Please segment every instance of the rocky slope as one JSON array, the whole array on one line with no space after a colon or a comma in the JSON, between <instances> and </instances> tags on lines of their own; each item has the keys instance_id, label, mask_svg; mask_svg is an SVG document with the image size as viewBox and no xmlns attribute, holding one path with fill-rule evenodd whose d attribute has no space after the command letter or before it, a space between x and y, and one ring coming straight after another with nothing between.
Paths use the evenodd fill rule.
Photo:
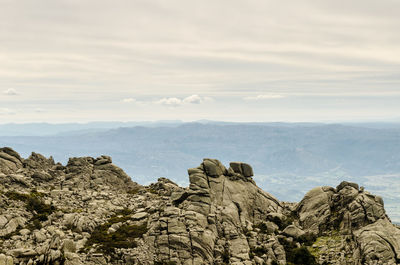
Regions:
<instances>
[{"instance_id":1,"label":"rocky slope","mask_svg":"<svg viewBox=\"0 0 400 265\"><path fill-rule=\"evenodd\" d=\"M282 202L258 188L252 178L253 172L249 164L234 162L227 169L217 160L205 158L199 167L188 170L190 183L188 188L181 188L168 179L161 179L149 186L141 186L134 182L105 155L96 159L88 157L71 158L66 167L35 152L26 160L10 148L0 148L0 265L25 264L237 264L400 264L400 229L392 224L385 213L382 199L369 193L354 183L343 182L337 187L318 187L307 193L300 203Z\"/></svg>"}]
</instances>

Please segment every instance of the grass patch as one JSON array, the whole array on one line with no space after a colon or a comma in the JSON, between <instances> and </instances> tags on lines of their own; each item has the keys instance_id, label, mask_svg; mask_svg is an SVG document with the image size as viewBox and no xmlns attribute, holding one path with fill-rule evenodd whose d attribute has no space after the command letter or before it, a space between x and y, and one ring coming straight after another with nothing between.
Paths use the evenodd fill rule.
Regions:
<instances>
[{"instance_id":1,"label":"grass patch","mask_svg":"<svg viewBox=\"0 0 400 265\"><path fill-rule=\"evenodd\" d=\"M110 255L114 254L116 248L135 248L137 245L135 239L143 236L147 231L147 225L145 224L137 226L138 225L129 225L125 224L120 227L116 232L112 233L108 233L108 229L115 223L123 223L130 220L130 215L133 214L133 211L128 209L124 209L119 211L114 215L108 219L106 223L99 226L95 228L89 239L85 245L86 249L89 249L95 244L99 245L98 250L103 253Z\"/></svg>"},{"instance_id":2,"label":"grass patch","mask_svg":"<svg viewBox=\"0 0 400 265\"><path fill-rule=\"evenodd\" d=\"M147 226L145 225L138 226L134 225L123 225L114 233L108 233L108 229L111 225L109 223L98 226L93 232L90 237L85 246L88 248L92 247L95 243L99 245L98 251L99 250L103 253L110 255L114 254L116 248L134 248L138 245L136 244L135 239L140 237L147 232Z\"/></svg>"},{"instance_id":3,"label":"grass patch","mask_svg":"<svg viewBox=\"0 0 400 265\"><path fill-rule=\"evenodd\" d=\"M49 205L45 204L43 199L45 194L33 190L30 194L26 194L20 193L13 191L9 191L4 194L11 200L21 201L25 203L26 210L32 213L33 217L29 221L27 227L28 229L33 230L42 228L41 222L48 220L48 216L57 210L53 205Z\"/></svg>"},{"instance_id":4,"label":"grass patch","mask_svg":"<svg viewBox=\"0 0 400 265\"><path fill-rule=\"evenodd\" d=\"M152 188L148 187L150 188L146 188L146 192L147 191L153 194L158 195L158 191L156 189Z\"/></svg>"},{"instance_id":5,"label":"grass patch","mask_svg":"<svg viewBox=\"0 0 400 265\"><path fill-rule=\"evenodd\" d=\"M328 248L333 247L337 247L340 245L342 238L340 235L338 231L333 231L328 235L324 235L317 238L313 244L308 247L309 250L312 255L318 258L319 258L322 253L321 254L320 248L324 246L328 246ZM311 247L314 243L317 247Z\"/></svg>"},{"instance_id":6,"label":"grass patch","mask_svg":"<svg viewBox=\"0 0 400 265\"><path fill-rule=\"evenodd\" d=\"M107 224L107 225L111 226L113 224L121 222L125 222L129 220L130 220L130 214L131 216L134 212L132 210L125 208L125 209L117 211L113 216L108 219Z\"/></svg>"},{"instance_id":7,"label":"grass patch","mask_svg":"<svg viewBox=\"0 0 400 265\"><path fill-rule=\"evenodd\" d=\"M296 240L299 242L305 245L306 246L312 246L317 239L317 236L315 234L307 232L303 235L302 235Z\"/></svg>"},{"instance_id":8,"label":"grass patch","mask_svg":"<svg viewBox=\"0 0 400 265\"><path fill-rule=\"evenodd\" d=\"M290 264L297 265L316 265L318 264L315 259L315 258L310 252L307 247L303 246L299 247L298 248L295 241L289 241L284 238L279 238L279 240L280 244L284 247L286 255L286 258L287 264L292 265Z\"/></svg>"},{"instance_id":9,"label":"grass patch","mask_svg":"<svg viewBox=\"0 0 400 265\"><path fill-rule=\"evenodd\" d=\"M138 194L141 189L140 187L134 187L136 188L132 188L127 191L128 194L134 195Z\"/></svg>"}]
</instances>

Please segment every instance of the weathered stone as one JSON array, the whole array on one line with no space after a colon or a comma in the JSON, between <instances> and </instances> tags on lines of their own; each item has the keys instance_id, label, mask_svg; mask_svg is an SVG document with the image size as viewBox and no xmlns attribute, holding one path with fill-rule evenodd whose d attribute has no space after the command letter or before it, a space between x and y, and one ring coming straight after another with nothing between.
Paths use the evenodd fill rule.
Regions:
<instances>
[{"instance_id":1,"label":"weathered stone","mask_svg":"<svg viewBox=\"0 0 400 265\"><path fill-rule=\"evenodd\" d=\"M301 229L298 227L294 225L289 225L283 230L283 234L294 238L298 238L305 234L305 232Z\"/></svg>"},{"instance_id":2,"label":"weathered stone","mask_svg":"<svg viewBox=\"0 0 400 265\"><path fill-rule=\"evenodd\" d=\"M145 218L149 215L148 214L147 212L141 212L137 213L133 215L132 215L131 219L132 217L132 220L140 220Z\"/></svg>"},{"instance_id":3,"label":"weathered stone","mask_svg":"<svg viewBox=\"0 0 400 265\"><path fill-rule=\"evenodd\" d=\"M63 243L63 251L66 252L75 253L76 251L76 246L74 241L70 239L65 239Z\"/></svg>"},{"instance_id":4,"label":"weathered stone","mask_svg":"<svg viewBox=\"0 0 400 265\"><path fill-rule=\"evenodd\" d=\"M15 257L29 257L37 255L37 252L32 249L26 248L20 248L18 249L14 249L9 252Z\"/></svg>"},{"instance_id":5,"label":"weathered stone","mask_svg":"<svg viewBox=\"0 0 400 265\"><path fill-rule=\"evenodd\" d=\"M248 164L244 163L241 164L243 175L246 177L252 177L254 175L252 167Z\"/></svg>"},{"instance_id":6,"label":"weathered stone","mask_svg":"<svg viewBox=\"0 0 400 265\"><path fill-rule=\"evenodd\" d=\"M112 161L111 157L107 156L104 156L104 155L96 159L95 163L94 164L98 166L100 165L111 164L112 162Z\"/></svg>"},{"instance_id":7,"label":"weathered stone","mask_svg":"<svg viewBox=\"0 0 400 265\"><path fill-rule=\"evenodd\" d=\"M5 254L0 254L0 265L12 265L14 264L13 259L12 257L4 255Z\"/></svg>"},{"instance_id":8,"label":"weathered stone","mask_svg":"<svg viewBox=\"0 0 400 265\"><path fill-rule=\"evenodd\" d=\"M357 190L359 190L359 185L355 183L344 181L342 181L336 188L337 192L338 192L345 187L348 186L355 188Z\"/></svg>"},{"instance_id":9,"label":"weathered stone","mask_svg":"<svg viewBox=\"0 0 400 265\"><path fill-rule=\"evenodd\" d=\"M282 202L257 187L252 179L253 171L249 165L241 162L232 162L228 171L217 159L205 159L199 167L188 170L190 184L189 188L182 188L164 177L147 187L142 187L135 183L106 156L96 158L71 158L66 167L35 153L26 161L8 149L0 152L0 187L6 190L0 194L0 230L2 234L0 252L0 265L23 264L65 264L69 265L130 264L150 265L159 262L163 263L174 262L178 265L210 264L287 264L287 254L282 244L286 240L296 247L311 244L319 264L397 264L400 256L399 230L391 224L384 211L382 198L359 189L356 184L343 182L335 189L331 187L318 187L308 192L299 204ZM94 235L115 240L106 246L111 248L113 243L123 244L123 248L112 249L113 255L104 250L102 241L94 242ZM42 216L32 208L40 205L49 206L49 212ZM31 205L25 200L32 195L39 201L30 202L38 205ZM316 242L308 242L314 237L304 232L310 232L319 237ZM15 192L14 199L5 196L7 191Z\"/></svg>"},{"instance_id":10,"label":"weathered stone","mask_svg":"<svg viewBox=\"0 0 400 265\"><path fill-rule=\"evenodd\" d=\"M23 166L22 161L22 159L17 152L16 152L12 149L8 147L2 147L4 148L0 148L0 173L2 173L9 174L14 173Z\"/></svg>"},{"instance_id":11,"label":"weathered stone","mask_svg":"<svg viewBox=\"0 0 400 265\"><path fill-rule=\"evenodd\" d=\"M221 162L215 159L211 159L207 158L203 160L203 164L205 171L208 176L215 177L222 175L225 173L226 173L226 169L221 163Z\"/></svg>"},{"instance_id":12,"label":"weathered stone","mask_svg":"<svg viewBox=\"0 0 400 265\"><path fill-rule=\"evenodd\" d=\"M241 167L242 163L240 162L231 162L230 164L230 168L232 169L234 173L241 174L243 174L242 169L242 165Z\"/></svg>"}]
</instances>

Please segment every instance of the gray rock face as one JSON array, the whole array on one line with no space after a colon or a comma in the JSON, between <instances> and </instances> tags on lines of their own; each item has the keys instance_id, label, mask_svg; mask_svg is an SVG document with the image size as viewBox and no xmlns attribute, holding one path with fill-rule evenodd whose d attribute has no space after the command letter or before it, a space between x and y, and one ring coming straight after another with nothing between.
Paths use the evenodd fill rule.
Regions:
<instances>
[{"instance_id":1,"label":"gray rock face","mask_svg":"<svg viewBox=\"0 0 400 265\"><path fill-rule=\"evenodd\" d=\"M294 225L289 225L283 230L283 234L287 235L287 236L295 238L299 238L304 235L305 235L305 232L300 228Z\"/></svg>"},{"instance_id":2,"label":"gray rock face","mask_svg":"<svg viewBox=\"0 0 400 265\"><path fill-rule=\"evenodd\" d=\"M218 161L219 160L206 158L203 162L203 168L207 175L211 177L216 177L226 174L226 168Z\"/></svg>"},{"instance_id":3,"label":"gray rock face","mask_svg":"<svg viewBox=\"0 0 400 265\"><path fill-rule=\"evenodd\" d=\"M296 251L308 251L317 264L400 264L400 230L390 222L385 213L382 199L361 189L355 183L343 182L336 188L328 187L317 187L308 192L300 203L284 203L258 188L252 178L253 171L250 165L239 162L231 162L228 170L217 159L204 159L200 166L188 170L190 185L185 189L165 178L160 178L157 182L145 187L134 183L108 156L71 158L66 166L54 163L53 159L34 153L25 161L12 149L0 148L0 265L23 264L68 264L72 265L89 264L188 264L298 264L293 256Z\"/></svg>"},{"instance_id":4,"label":"gray rock face","mask_svg":"<svg viewBox=\"0 0 400 265\"><path fill-rule=\"evenodd\" d=\"M360 246L357 259L363 261L363 264L375 264L376 260L383 262L382 264L395 264L399 263L398 256L400 253L398 247L400 242L399 231L396 227L391 224L385 212L382 199L379 197L358 189L358 185L353 183L343 182L335 189L325 187L321 187L311 190L297 206L297 210L300 223L306 231L319 235L332 231L340 230L343 235L350 235L355 238L355 242ZM393 237L388 234L392 233Z\"/></svg>"},{"instance_id":5,"label":"gray rock face","mask_svg":"<svg viewBox=\"0 0 400 265\"><path fill-rule=\"evenodd\" d=\"M14 264L13 259L12 257L4 255L5 254L0 254L0 265L12 265Z\"/></svg>"},{"instance_id":6,"label":"gray rock face","mask_svg":"<svg viewBox=\"0 0 400 265\"><path fill-rule=\"evenodd\" d=\"M383 218L354 232L354 234L359 245L362 258L366 263L372 264L377 261L388 264L399 264L400 260L400 230L394 227L387 218Z\"/></svg>"},{"instance_id":7,"label":"gray rock face","mask_svg":"<svg viewBox=\"0 0 400 265\"><path fill-rule=\"evenodd\" d=\"M233 264L243 264L247 262L251 265L251 260L249 255L250 247L245 232L255 224L261 223L270 212L282 212L282 207L277 199L261 190L252 183L239 180L235 181L230 179L225 168L218 160L205 159L199 168L189 169L190 188L185 191L187 195L185 200L178 205L173 206L167 204L165 209L160 215L157 222L150 229L150 235L154 237L156 256L159 249L166 249L156 257L162 261L172 260L180 264L222 264L226 258ZM230 257L223 257L228 252ZM166 235L162 232L167 231ZM281 261L284 262L284 256Z\"/></svg>"},{"instance_id":8,"label":"gray rock face","mask_svg":"<svg viewBox=\"0 0 400 265\"><path fill-rule=\"evenodd\" d=\"M230 168L234 171L233 172L244 176L245 177L251 177L254 175L252 167L248 164L240 162L231 162L230 164Z\"/></svg>"},{"instance_id":9,"label":"gray rock face","mask_svg":"<svg viewBox=\"0 0 400 265\"><path fill-rule=\"evenodd\" d=\"M10 148L6 147L2 148L0 148L0 173L8 174L13 173L17 172L16 171L22 167L22 159L19 154Z\"/></svg>"}]
</instances>

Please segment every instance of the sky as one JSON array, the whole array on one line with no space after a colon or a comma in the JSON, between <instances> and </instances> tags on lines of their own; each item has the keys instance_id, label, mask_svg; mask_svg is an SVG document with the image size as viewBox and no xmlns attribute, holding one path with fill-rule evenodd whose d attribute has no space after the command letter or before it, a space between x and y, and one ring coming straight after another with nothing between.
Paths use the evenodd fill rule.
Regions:
<instances>
[{"instance_id":1,"label":"sky","mask_svg":"<svg viewBox=\"0 0 400 265\"><path fill-rule=\"evenodd\" d=\"M121 0L115 1L95 0L17 0L0 0L0 123L50 122L129 121L158 120L180 120L189 121L203 119L233 121L360 121L400 119L400 1L396 0L329 0L277 1L235 0L203 1L181 0Z\"/></svg>"}]
</instances>

